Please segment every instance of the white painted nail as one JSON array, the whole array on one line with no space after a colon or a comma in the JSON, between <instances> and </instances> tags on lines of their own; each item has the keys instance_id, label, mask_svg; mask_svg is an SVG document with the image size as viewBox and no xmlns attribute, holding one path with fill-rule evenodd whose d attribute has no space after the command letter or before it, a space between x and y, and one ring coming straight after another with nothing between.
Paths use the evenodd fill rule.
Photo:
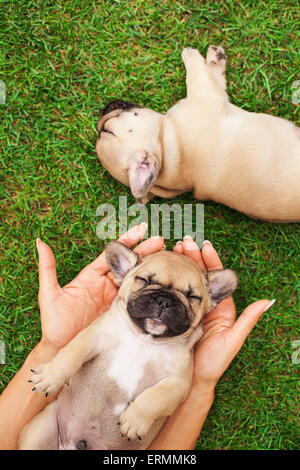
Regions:
<instances>
[{"instance_id":1,"label":"white painted nail","mask_svg":"<svg viewBox=\"0 0 300 470\"><path fill-rule=\"evenodd\" d=\"M206 244L211 245L212 245L210 241L208 240L204 240L202 247Z\"/></svg>"},{"instance_id":2,"label":"white painted nail","mask_svg":"<svg viewBox=\"0 0 300 470\"><path fill-rule=\"evenodd\" d=\"M184 240L193 240L193 238L191 236L187 235L185 235L183 239Z\"/></svg>"},{"instance_id":3,"label":"white painted nail","mask_svg":"<svg viewBox=\"0 0 300 470\"><path fill-rule=\"evenodd\" d=\"M146 230L148 228L148 224L144 222L140 224L142 225L140 226L143 226Z\"/></svg>"},{"instance_id":4,"label":"white painted nail","mask_svg":"<svg viewBox=\"0 0 300 470\"><path fill-rule=\"evenodd\" d=\"M39 239L41 238L37 238L36 241L36 245L37 251L39 248L39 244L41 240Z\"/></svg>"},{"instance_id":5,"label":"white painted nail","mask_svg":"<svg viewBox=\"0 0 300 470\"><path fill-rule=\"evenodd\" d=\"M270 308L271 308L274 303L275 303L276 299L274 299L270 301L264 309L263 312L265 312Z\"/></svg>"}]
</instances>

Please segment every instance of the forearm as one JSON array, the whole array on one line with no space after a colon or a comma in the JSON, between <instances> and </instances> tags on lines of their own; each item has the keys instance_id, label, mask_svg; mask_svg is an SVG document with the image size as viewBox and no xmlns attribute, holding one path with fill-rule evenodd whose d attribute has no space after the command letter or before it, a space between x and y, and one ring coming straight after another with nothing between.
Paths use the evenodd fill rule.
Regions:
<instances>
[{"instance_id":1,"label":"forearm","mask_svg":"<svg viewBox=\"0 0 300 470\"><path fill-rule=\"evenodd\" d=\"M193 386L190 394L186 401L179 406L172 416L169 417L162 429L150 446L150 449L157 450L190 450L194 449L198 437L214 400L214 387L205 385L199 384Z\"/></svg>"},{"instance_id":2,"label":"forearm","mask_svg":"<svg viewBox=\"0 0 300 470\"><path fill-rule=\"evenodd\" d=\"M40 342L27 357L23 365L0 396L0 449L4 450L17 449L18 436L23 427L40 411L44 408L46 404L50 402L53 398L46 398L41 394L32 392L32 384L27 382L31 374L29 370L42 363L49 362L57 352L51 347Z\"/></svg>"}]
</instances>

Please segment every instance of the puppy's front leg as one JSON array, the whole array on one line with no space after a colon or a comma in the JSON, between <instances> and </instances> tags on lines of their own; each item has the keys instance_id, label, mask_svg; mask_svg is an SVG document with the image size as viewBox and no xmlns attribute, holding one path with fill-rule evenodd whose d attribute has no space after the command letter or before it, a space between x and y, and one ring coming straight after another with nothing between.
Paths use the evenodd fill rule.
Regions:
<instances>
[{"instance_id":1,"label":"puppy's front leg","mask_svg":"<svg viewBox=\"0 0 300 470\"><path fill-rule=\"evenodd\" d=\"M212 105L216 103L222 103L227 96L224 92L224 87L222 88L214 77L214 72L213 67L210 67L198 50L190 48L185 48L182 53L182 57L186 70L186 77L187 99L200 101L207 106L208 105Z\"/></svg>"},{"instance_id":2,"label":"puppy's front leg","mask_svg":"<svg viewBox=\"0 0 300 470\"><path fill-rule=\"evenodd\" d=\"M83 364L99 354L101 344L101 350L105 345L105 338L101 338L101 332L98 326L99 318L88 327L83 330L63 348L59 351L53 359L48 363L40 365L31 370L33 373L30 380L34 385L33 391L44 392L48 397L48 394L56 393L68 380L73 375L78 371Z\"/></svg>"},{"instance_id":3,"label":"puppy's front leg","mask_svg":"<svg viewBox=\"0 0 300 470\"><path fill-rule=\"evenodd\" d=\"M210 45L208 48L206 56L206 62L214 78L217 82L219 86L222 91L226 92L226 86L227 88L226 81L225 73L226 67L226 58L224 49L220 46Z\"/></svg>"},{"instance_id":4,"label":"puppy's front leg","mask_svg":"<svg viewBox=\"0 0 300 470\"><path fill-rule=\"evenodd\" d=\"M159 418L171 415L180 403L187 397L190 386L190 381L182 377L173 376L162 380L152 387L147 389L138 396L120 416L120 431L130 439L141 439L146 435L155 421Z\"/></svg>"}]
</instances>

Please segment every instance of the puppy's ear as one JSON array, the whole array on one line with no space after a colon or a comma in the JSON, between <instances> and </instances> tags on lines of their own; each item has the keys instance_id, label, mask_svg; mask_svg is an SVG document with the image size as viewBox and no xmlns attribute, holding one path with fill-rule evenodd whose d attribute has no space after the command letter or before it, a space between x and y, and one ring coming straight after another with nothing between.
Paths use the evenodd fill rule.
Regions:
<instances>
[{"instance_id":1,"label":"puppy's ear","mask_svg":"<svg viewBox=\"0 0 300 470\"><path fill-rule=\"evenodd\" d=\"M108 103L102 111L102 116L111 112L117 109L120 110L129 111L133 108L140 108L140 106L129 102L117 99L114 100Z\"/></svg>"},{"instance_id":2,"label":"puppy's ear","mask_svg":"<svg viewBox=\"0 0 300 470\"><path fill-rule=\"evenodd\" d=\"M220 270L212 271L207 274L212 305L213 308L222 300L228 296L233 292L234 292L237 286L238 281L235 272L230 269L226 269L224 270Z\"/></svg>"},{"instance_id":3,"label":"puppy's ear","mask_svg":"<svg viewBox=\"0 0 300 470\"><path fill-rule=\"evenodd\" d=\"M129 174L128 172L129 180L129 185L132 193L135 198L140 198L145 197L152 187L158 175L158 163L156 159L151 155L147 152L138 152L131 157L130 161Z\"/></svg>"},{"instance_id":4,"label":"puppy's ear","mask_svg":"<svg viewBox=\"0 0 300 470\"><path fill-rule=\"evenodd\" d=\"M105 250L106 259L109 266L111 270L114 275L114 281L116 285L120 285L123 279L126 275L138 262L140 258L138 254L135 253L130 249L121 243L116 241L110 241L107 246Z\"/></svg>"}]
</instances>

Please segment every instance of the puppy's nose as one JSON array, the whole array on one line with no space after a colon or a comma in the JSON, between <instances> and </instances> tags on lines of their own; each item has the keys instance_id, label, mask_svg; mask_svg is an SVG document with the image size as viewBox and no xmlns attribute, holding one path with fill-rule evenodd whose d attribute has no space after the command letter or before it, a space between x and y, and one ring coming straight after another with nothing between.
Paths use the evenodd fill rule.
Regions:
<instances>
[{"instance_id":1,"label":"puppy's nose","mask_svg":"<svg viewBox=\"0 0 300 470\"><path fill-rule=\"evenodd\" d=\"M165 296L158 296L156 299L157 304L162 308L170 308L172 305L172 300L169 298Z\"/></svg>"}]
</instances>

